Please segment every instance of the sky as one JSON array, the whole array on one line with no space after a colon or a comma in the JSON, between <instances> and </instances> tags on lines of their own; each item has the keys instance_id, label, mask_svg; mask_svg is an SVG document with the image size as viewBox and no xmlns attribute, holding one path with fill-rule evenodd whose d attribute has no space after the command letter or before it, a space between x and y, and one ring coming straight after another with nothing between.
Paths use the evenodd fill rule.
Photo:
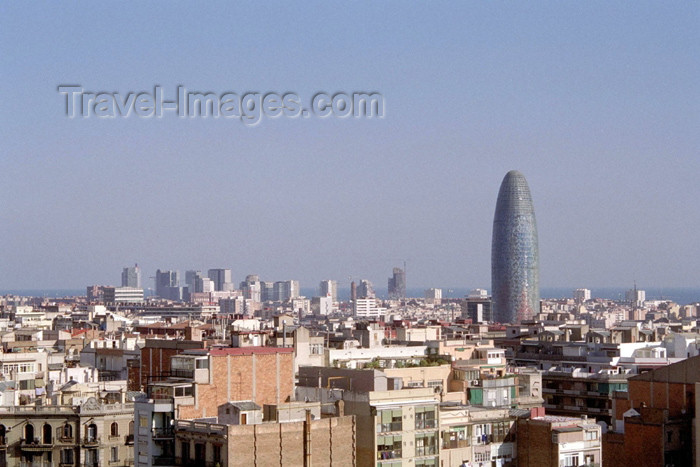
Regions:
<instances>
[{"instance_id":1,"label":"sky","mask_svg":"<svg viewBox=\"0 0 700 467\"><path fill-rule=\"evenodd\" d=\"M331 277L343 287L363 277L384 288L393 267L406 263L408 287L490 287L491 230L497 194L503 176L511 169L522 171L530 185L538 223L542 287L657 286L698 287L700 200L700 4L696 2L497 2L320 2L300 4L283 2L103 2L42 3L2 2L0 8L0 289L81 288L90 284L119 284L121 268L138 262L147 278L159 269L231 268L236 282L255 272L264 280L298 279L305 288ZM306 108L316 93L378 92L384 97L384 118L297 117L263 118L256 126L225 118L179 118L174 112L151 118L67 117L62 85L78 85L87 92L152 93L157 84L170 100L178 88L216 93L296 93Z\"/></svg>"}]
</instances>

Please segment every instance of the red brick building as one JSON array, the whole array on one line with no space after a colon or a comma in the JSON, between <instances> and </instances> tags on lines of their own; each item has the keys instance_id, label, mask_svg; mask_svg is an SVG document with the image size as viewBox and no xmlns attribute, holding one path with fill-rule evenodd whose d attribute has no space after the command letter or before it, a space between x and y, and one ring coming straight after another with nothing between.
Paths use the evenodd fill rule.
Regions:
<instances>
[{"instance_id":1,"label":"red brick building","mask_svg":"<svg viewBox=\"0 0 700 467\"><path fill-rule=\"evenodd\" d=\"M628 381L628 392L616 392L613 401L613 423L609 433L604 436L604 464L621 466L664 465L686 466L697 465L693 421L696 417L696 384L700 382L700 355L632 377Z\"/></svg>"},{"instance_id":2,"label":"red brick building","mask_svg":"<svg viewBox=\"0 0 700 467\"><path fill-rule=\"evenodd\" d=\"M185 352L182 356L209 356L210 366L208 381L197 384L193 405L180 405L178 417L185 419L216 416L218 406L232 400L250 400L261 406L265 404L277 404L291 400L294 390L293 348L248 347L246 348L215 348L208 350L192 350Z\"/></svg>"}]
</instances>

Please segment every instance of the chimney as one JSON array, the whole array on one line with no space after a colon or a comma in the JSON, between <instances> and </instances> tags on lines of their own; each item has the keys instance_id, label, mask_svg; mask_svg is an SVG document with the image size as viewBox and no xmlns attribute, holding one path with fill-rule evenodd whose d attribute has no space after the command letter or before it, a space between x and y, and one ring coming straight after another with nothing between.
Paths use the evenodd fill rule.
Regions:
<instances>
[{"instance_id":1,"label":"chimney","mask_svg":"<svg viewBox=\"0 0 700 467\"><path fill-rule=\"evenodd\" d=\"M343 400L339 400L335 402L336 410L336 415L339 417L343 417L344 415L344 402Z\"/></svg>"}]
</instances>

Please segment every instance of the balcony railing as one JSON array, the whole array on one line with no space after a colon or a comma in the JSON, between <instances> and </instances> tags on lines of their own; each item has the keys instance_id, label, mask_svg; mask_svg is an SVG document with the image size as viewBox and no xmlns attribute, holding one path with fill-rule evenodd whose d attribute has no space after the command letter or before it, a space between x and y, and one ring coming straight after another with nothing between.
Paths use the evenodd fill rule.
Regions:
<instances>
[{"instance_id":1,"label":"balcony railing","mask_svg":"<svg viewBox=\"0 0 700 467\"><path fill-rule=\"evenodd\" d=\"M469 440L446 440L448 441L443 441L443 449L452 449L468 447L470 446Z\"/></svg>"},{"instance_id":2,"label":"balcony railing","mask_svg":"<svg viewBox=\"0 0 700 467\"><path fill-rule=\"evenodd\" d=\"M153 457L152 461L152 465L157 466L162 466L183 465L178 463L177 464L176 458L172 457L168 457L161 456L157 457Z\"/></svg>"},{"instance_id":3,"label":"balcony railing","mask_svg":"<svg viewBox=\"0 0 700 467\"><path fill-rule=\"evenodd\" d=\"M438 453L438 450L436 446L424 446L422 447L417 447L416 450L416 456L427 456L434 455Z\"/></svg>"},{"instance_id":4,"label":"balcony railing","mask_svg":"<svg viewBox=\"0 0 700 467\"><path fill-rule=\"evenodd\" d=\"M402 426L402 422L397 422L385 423L377 424L377 432L392 432L403 431Z\"/></svg>"},{"instance_id":5,"label":"balcony railing","mask_svg":"<svg viewBox=\"0 0 700 467\"><path fill-rule=\"evenodd\" d=\"M85 436L82 440L82 444L85 445L99 445L101 441L101 437L97 436Z\"/></svg>"},{"instance_id":6,"label":"balcony railing","mask_svg":"<svg viewBox=\"0 0 700 467\"><path fill-rule=\"evenodd\" d=\"M378 451L377 454L377 459L379 460L394 459L398 459L402 457L402 452L399 448L399 450L394 450Z\"/></svg>"},{"instance_id":7,"label":"balcony railing","mask_svg":"<svg viewBox=\"0 0 700 467\"><path fill-rule=\"evenodd\" d=\"M22 438L20 440L20 449L24 451L35 452L50 451L53 446L51 443L43 443L42 440L37 438L29 440Z\"/></svg>"},{"instance_id":8,"label":"balcony railing","mask_svg":"<svg viewBox=\"0 0 700 467\"><path fill-rule=\"evenodd\" d=\"M51 462L45 461L20 461L19 466L22 467L53 467Z\"/></svg>"},{"instance_id":9,"label":"balcony railing","mask_svg":"<svg viewBox=\"0 0 700 467\"><path fill-rule=\"evenodd\" d=\"M160 428L152 428L152 439L170 439L174 438L174 431L172 427L164 427Z\"/></svg>"},{"instance_id":10,"label":"balcony railing","mask_svg":"<svg viewBox=\"0 0 700 467\"><path fill-rule=\"evenodd\" d=\"M128 445L130 445L134 443L134 434L129 434L127 435L126 436L125 443Z\"/></svg>"},{"instance_id":11,"label":"balcony railing","mask_svg":"<svg viewBox=\"0 0 700 467\"><path fill-rule=\"evenodd\" d=\"M174 465L180 466L197 467L215 467L223 465L221 461L217 462L206 461L189 459L183 459L179 457L175 459Z\"/></svg>"},{"instance_id":12,"label":"balcony railing","mask_svg":"<svg viewBox=\"0 0 700 467\"><path fill-rule=\"evenodd\" d=\"M416 429L433 429L437 427L437 420L433 419L422 420L418 419L416 421Z\"/></svg>"}]
</instances>

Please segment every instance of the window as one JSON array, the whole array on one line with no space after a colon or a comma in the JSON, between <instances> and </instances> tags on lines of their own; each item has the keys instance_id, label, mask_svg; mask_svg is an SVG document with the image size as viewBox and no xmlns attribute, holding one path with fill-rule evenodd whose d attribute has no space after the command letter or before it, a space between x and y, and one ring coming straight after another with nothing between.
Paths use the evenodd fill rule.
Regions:
<instances>
[{"instance_id":1,"label":"window","mask_svg":"<svg viewBox=\"0 0 700 467\"><path fill-rule=\"evenodd\" d=\"M116 446L112 446L110 449L110 460L111 462L115 462L119 461L119 448Z\"/></svg>"},{"instance_id":2,"label":"window","mask_svg":"<svg viewBox=\"0 0 700 467\"><path fill-rule=\"evenodd\" d=\"M490 442L491 428L491 424L476 424L473 429L474 435L474 444L487 444Z\"/></svg>"},{"instance_id":3,"label":"window","mask_svg":"<svg viewBox=\"0 0 700 467\"><path fill-rule=\"evenodd\" d=\"M111 425L110 430L110 435L114 437L115 436L119 436L119 430L117 422L113 422Z\"/></svg>"},{"instance_id":4,"label":"window","mask_svg":"<svg viewBox=\"0 0 700 467\"><path fill-rule=\"evenodd\" d=\"M383 432L402 431L402 409L397 409L383 410L378 413L378 415L380 418L380 422L377 427L377 432Z\"/></svg>"},{"instance_id":5,"label":"window","mask_svg":"<svg viewBox=\"0 0 700 467\"><path fill-rule=\"evenodd\" d=\"M181 397L192 396L192 386L185 386L183 387L179 387L175 388L175 397Z\"/></svg>"},{"instance_id":6,"label":"window","mask_svg":"<svg viewBox=\"0 0 700 467\"><path fill-rule=\"evenodd\" d=\"M148 420L146 416L140 416L139 419L139 426L143 428L147 428L148 426Z\"/></svg>"},{"instance_id":7,"label":"window","mask_svg":"<svg viewBox=\"0 0 700 467\"><path fill-rule=\"evenodd\" d=\"M73 437L73 430L72 425L68 424L64 424L66 425L63 425L62 435L64 439L72 439Z\"/></svg>"},{"instance_id":8,"label":"window","mask_svg":"<svg viewBox=\"0 0 700 467\"><path fill-rule=\"evenodd\" d=\"M416 456L426 456L433 455L437 454L437 438L436 433L428 433L426 434L416 435L415 440Z\"/></svg>"},{"instance_id":9,"label":"window","mask_svg":"<svg viewBox=\"0 0 700 467\"><path fill-rule=\"evenodd\" d=\"M96 424L92 423L86 427L86 441L89 442L93 442L97 441L97 428Z\"/></svg>"},{"instance_id":10,"label":"window","mask_svg":"<svg viewBox=\"0 0 700 467\"><path fill-rule=\"evenodd\" d=\"M45 424L42 428L42 443L45 444L52 444L52 428L49 424Z\"/></svg>"},{"instance_id":11,"label":"window","mask_svg":"<svg viewBox=\"0 0 700 467\"><path fill-rule=\"evenodd\" d=\"M436 387L442 387L443 380L431 380L427 382L427 387L435 388Z\"/></svg>"},{"instance_id":12,"label":"window","mask_svg":"<svg viewBox=\"0 0 700 467\"><path fill-rule=\"evenodd\" d=\"M596 431L586 431L585 434L585 440L594 440L598 439L598 432Z\"/></svg>"},{"instance_id":13,"label":"window","mask_svg":"<svg viewBox=\"0 0 700 467\"><path fill-rule=\"evenodd\" d=\"M33 425L29 423L28 422L25 426L24 432L25 436L25 440L28 442L33 442L35 438L34 429Z\"/></svg>"},{"instance_id":14,"label":"window","mask_svg":"<svg viewBox=\"0 0 700 467\"><path fill-rule=\"evenodd\" d=\"M431 406L425 406L421 407L416 407L415 412L415 429L432 429L437 427L435 416L435 408Z\"/></svg>"},{"instance_id":15,"label":"window","mask_svg":"<svg viewBox=\"0 0 700 467\"><path fill-rule=\"evenodd\" d=\"M559 465L563 465L563 467L578 467L579 465L579 458L578 453L574 453L576 454L565 454L563 460L563 462Z\"/></svg>"},{"instance_id":16,"label":"window","mask_svg":"<svg viewBox=\"0 0 700 467\"><path fill-rule=\"evenodd\" d=\"M35 389L35 381L34 379L30 379L28 380L20 380L19 383L19 389L22 390L28 390Z\"/></svg>"},{"instance_id":17,"label":"window","mask_svg":"<svg viewBox=\"0 0 700 467\"><path fill-rule=\"evenodd\" d=\"M62 449L60 452L60 463L63 464L73 464L74 462L74 453L73 449Z\"/></svg>"},{"instance_id":18,"label":"window","mask_svg":"<svg viewBox=\"0 0 700 467\"><path fill-rule=\"evenodd\" d=\"M220 445L215 444L214 446L213 444L213 459L214 463L221 463L221 450L222 446Z\"/></svg>"},{"instance_id":19,"label":"window","mask_svg":"<svg viewBox=\"0 0 700 467\"><path fill-rule=\"evenodd\" d=\"M397 459L402 457L402 439L401 435L390 436L377 436L377 460Z\"/></svg>"}]
</instances>

